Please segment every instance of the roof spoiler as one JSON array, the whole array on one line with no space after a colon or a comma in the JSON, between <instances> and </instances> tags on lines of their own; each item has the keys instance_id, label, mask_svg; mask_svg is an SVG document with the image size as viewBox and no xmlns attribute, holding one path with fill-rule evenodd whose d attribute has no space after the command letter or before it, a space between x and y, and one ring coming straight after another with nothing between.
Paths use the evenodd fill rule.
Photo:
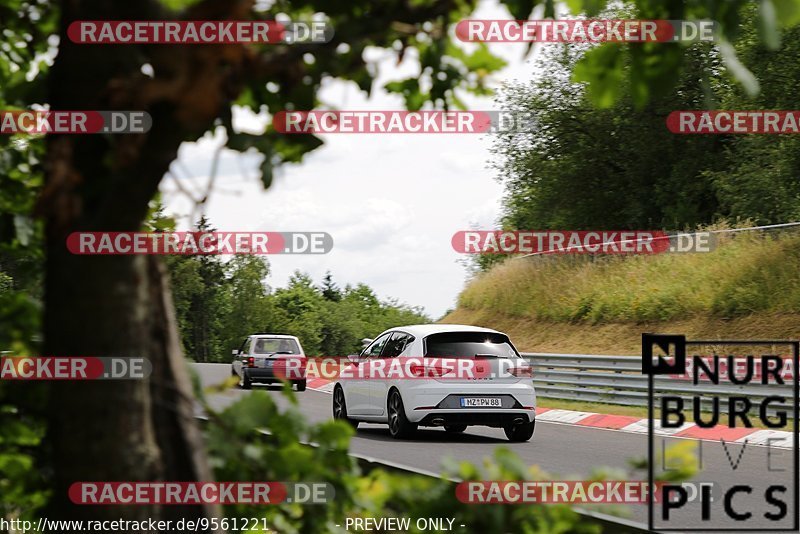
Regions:
<instances>
[{"instance_id":1,"label":"roof spoiler","mask_svg":"<svg viewBox=\"0 0 800 534\"><path fill-rule=\"evenodd\" d=\"M257 332L253 334L250 335L268 335L281 336L285 336L296 337L295 335L289 334L273 332Z\"/></svg>"}]
</instances>

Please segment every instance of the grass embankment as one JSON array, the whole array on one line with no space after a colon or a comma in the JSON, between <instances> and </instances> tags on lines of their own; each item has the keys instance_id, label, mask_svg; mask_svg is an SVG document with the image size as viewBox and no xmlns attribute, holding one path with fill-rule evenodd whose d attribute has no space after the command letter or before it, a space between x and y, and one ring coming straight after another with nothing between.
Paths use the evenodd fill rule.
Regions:
<instances>
[{"instance_id":1,"label":"grass embankment","mask_svg":"<svg viewBox=\"0 0 800 534\"><path fill-rule=\"evenodd\" d=\"M688 339L800 339L800 234L741 234L721 238L714 252L706 253L599 257L593 260L584 256L552 256L508 260L471 280L459 297L457 309L445 317L441 322L480 325L507 332L521 351L599 354L640 355L642 332L685 334ZM583 409L611 413L615 410L606 405L593 410L587 405Z\"/></svg>"},{"instance_id":2,"label":"grass embankment","mask_svg":"<svg viewBox=\"0 0 800 534\"><path fill-rule=\"evenodd\" d=\"M508 333L520 349L526 351L619 354L639 354L642 331L684 333L689 338L797 338L800 334L800 234L779 235L745 234L723 236L714 252L704 253L597 257L594 261L584 256L551 256L509 260L478 276L469 283L459 297L457 309L444 318L442 322L476 324L497 328Z\"/></svg>"}]
</instances>

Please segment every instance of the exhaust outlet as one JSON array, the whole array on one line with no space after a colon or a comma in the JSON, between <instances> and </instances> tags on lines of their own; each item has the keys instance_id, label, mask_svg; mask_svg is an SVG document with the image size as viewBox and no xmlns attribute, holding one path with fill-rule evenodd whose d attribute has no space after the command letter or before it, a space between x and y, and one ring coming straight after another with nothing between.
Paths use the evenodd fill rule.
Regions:
<instances>
[{"instance_id":1,"label":"exhaust outlet","mask_svg":"<svg viewBox=\"0 0 800 534\"><path fill-rule=\"evenodd\" d=\"M521 417L518 417L513 420L513 424L516 425L521 425L525 423L525 419Z\"/></svg>"},{"instance_id":2,"label":"exhaust outlet","mask_svg":"<svg viewBox=\"0 0 800 534\"><path fill-rule=\"evenodd\" d=\"M434 426L444 426L445 422L443 418L436 418L431 421Z\"/></svg>"}]
</instances>

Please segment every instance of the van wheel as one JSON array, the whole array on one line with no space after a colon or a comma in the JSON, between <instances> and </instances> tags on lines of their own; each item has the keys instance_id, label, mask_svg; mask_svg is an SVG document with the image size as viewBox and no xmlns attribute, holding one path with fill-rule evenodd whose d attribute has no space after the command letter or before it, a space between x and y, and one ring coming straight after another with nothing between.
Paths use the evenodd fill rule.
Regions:
<instances>
[{"instance_id":1,"label":"van wheel","mask_svg":"<svg viewBox=\"0 0 800 534\"><path fill-rule=\"evenodd\" d=\"M239 382L239 387L242 389L246 390L250 390L252 387L252 383L248 373L247 372L243 370L242 375Z\"/></svg>"},{"instance_id":2,"label":"van wheel","mask_svg":"<svg viewBox=\"0 0 800 534\"><path fill-rule=\"evenodd\" d=\"M298 393L306 390L306 386L307 384L306 380L301 380L296 382L295 382L297 389Z\"/></svg>"}]
</instances>

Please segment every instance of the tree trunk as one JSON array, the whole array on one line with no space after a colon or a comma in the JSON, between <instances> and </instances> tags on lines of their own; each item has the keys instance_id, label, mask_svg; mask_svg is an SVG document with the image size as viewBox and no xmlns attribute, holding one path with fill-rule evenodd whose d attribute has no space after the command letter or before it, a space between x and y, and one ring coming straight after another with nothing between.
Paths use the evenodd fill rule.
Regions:
<instances>
[{"instance_id":1,"label":"tree trunk","mask_svg":"<svg viewBox=\"0 0 800 534\"><path fill-rule=\"evenodd\" d=\"M115 481L212 480L199 430L193 418L192 392L185 361L181 353L164 267L157 259L137 256L92 258L71 256L57 245L48 247L46 334L46 354L145 357L152 363L153 373L148 380L75 382L55 383L51 393L49 432L54 454L55 484L50 514L58 518L83 519L163 519L219 515L215 508L138 506L74 506L66 497L69 486L75 481Z\"/></svg>"},{"instance_id":2,"label":"tree trunk","mask_svg":"<svg viewBox=\"0 0 800 534\"><path fill-rule=\"evenodd\" d=\"M73 231L139 231L160 181L184 140L194 139L208 129L237 88L228 78L240 59L227 47L155 47L146 51L158 75L152 80L141 74L142 48L134 46L84 45L70 43L65 30L73 20L133 20L165 18L157 1L111 2L104 0L69 0L63 2L59 52L50 74L50 103L53 110L147 110L154 122L148 135L52 135L47 140L46 182L37 208L46 221L46 265L44 335L44 354L66 356L140 357L149 358L154 371L150 379L127 381L53 382L51 390L49 438L53 448L54 482L49 517L80 519L160 519L220 516L218 507L136 506L77 506L66 497L69 486L76 481L179 481L212 480L198 425L193 417L192 394L186 365L181 350L164 266L152 256L76 256L65 248L66 237ZM219 68L222 53L231 66L224 70ZM221 4L244 9L247 3Z\"/></svg>"}]
</instances>

